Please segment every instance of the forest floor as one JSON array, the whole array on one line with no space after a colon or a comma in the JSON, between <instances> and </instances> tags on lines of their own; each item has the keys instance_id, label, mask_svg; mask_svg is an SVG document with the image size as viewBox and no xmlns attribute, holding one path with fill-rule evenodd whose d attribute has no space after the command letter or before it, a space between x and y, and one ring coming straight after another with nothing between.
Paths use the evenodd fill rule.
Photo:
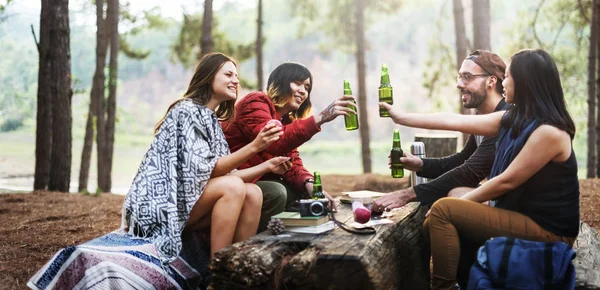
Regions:
<instances>
[{"instance_id":1,"label":"forest floor","mask_svg":"<svg viewBox=\"0 0 600 290\"><path fill-rule=\"evenodd\" d=\"M24 289L29 278L49 260L57 251L66 246L79 244L114 230L120 226L121 208L124 196L111 194L96 196L51 192L34 192L32 193L20 193L0 194L0 289ZM408 180L405 178L400 180L385 176L369 174L361 175L326 175L322 177L324 189L336 197L343 191L364 190L388 192L407 185ZM600 232L600 179L580 179L581 199L581 219Z\"/></svg>"}]
</instances>

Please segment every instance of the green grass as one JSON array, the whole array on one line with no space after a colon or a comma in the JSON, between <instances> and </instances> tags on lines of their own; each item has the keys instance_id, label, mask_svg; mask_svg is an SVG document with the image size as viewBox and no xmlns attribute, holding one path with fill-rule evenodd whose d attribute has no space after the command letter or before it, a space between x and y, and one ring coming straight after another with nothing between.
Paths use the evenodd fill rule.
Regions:
<instances>
[{"instance_id":1,"label":"green grass","mask_svg":"<svg viewBox=\"0 0 600 290\"><path fill-rule=\"evenodd\" d=\"M35 163L35 136L34 132L27 130L7 133L0 133L0 159L2 163L0 166L0 173L11 175L24 175L33 174ZM144 136L125 134L117 134L115 137L115 144L113 162L113 183L115 187L128 187L136 172L143 156L148 148L152 139L152 135ZM81 153L83 145L83 134L73 133L71 181L75 181L78 179L81 160ZM97 172L96 149L94 145L92 152L92 156L90 168L90 185L95 184L94 180ZM94 193L95 189L90 186L89 190ZM10 171L14 168L14 172Z\"/></svg>"},{"instance_id":2,"label":"green grass","mask_svg":"<svg viewBox=\"0 0 600 290\"><path fill-rule=\"evenodd\" d=\"M309 142L303 145L299 149L300 155L304 162L306 168L311 171L318 171L324 174L360 174L363 172L360 141L341 141L337 142L331 141L321 141L319 142ZM370 143L372 172L380 174L390 174L390 170L388 167L388 156L391 149L391 142L385 141L379 141ZM403 144L403 148L410 148L410 144Z\"/></svg>"},{"instance_id":3,"label":"green grass","mask_svg":"<svg viewBox=\"0 0 600 290\"><path fill-rule=\"evenodd\" d=\"M311 172L318 171L324 174L361 174L363 170L362 166L360 142L356 141L311 141L301 146L299 150L305 166ZM35 161L35 132L28 126L19 131L7 133L0 133L0 173L15 175L33 174ZM119 133L115 137L115 142L113 172L113 183L115 187L128 188L137 170L142 158L149 146L153 137L151 131L147 135ZM371 142L372 172L385 175L391 174L388 165L388 157L391 144L387 140ZM82 146L83 133L81 130L73 132L72 180L78 180ZM92 155L90 171L90 185L95 184L96 168L95 146ZM585 178L585 167L579 169L579 178ZM402 145L405 150L411 147L409 142ZM95 192L95 188L89 187L90 192ZM580 163L580 167L585 164Z\"/></svg>"}]
</instances>

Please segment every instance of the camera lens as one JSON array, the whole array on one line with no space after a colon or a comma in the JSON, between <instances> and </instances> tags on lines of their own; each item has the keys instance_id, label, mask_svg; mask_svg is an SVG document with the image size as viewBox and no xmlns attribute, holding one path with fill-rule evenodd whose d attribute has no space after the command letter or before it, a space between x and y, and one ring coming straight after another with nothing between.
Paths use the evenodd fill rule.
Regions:
<instances>
[{"instance_id":1,"label":"camera lens","mask_svg":"<svg viewBox=\"0 0 600 290\"><path fill-rule=\"evenodd\" d=\"M313 216L319 216L323 215L324 211L324 208L322 203L318 202L313 202L310 206L310 211Z\"/></svg>"}]
</instances>

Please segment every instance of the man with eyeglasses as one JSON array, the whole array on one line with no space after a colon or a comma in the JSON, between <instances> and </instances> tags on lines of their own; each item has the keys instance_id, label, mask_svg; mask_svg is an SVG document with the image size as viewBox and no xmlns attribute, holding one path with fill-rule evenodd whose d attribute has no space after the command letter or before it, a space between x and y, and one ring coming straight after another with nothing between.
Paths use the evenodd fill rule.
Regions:
<instances>
[{"instance_id":1,"label":"man with eyeglasses","mask_svg":"<svg viewBox=\"0 0 600 290\"><path fill-rule=\"evenodd\" d=\"M413 187L396 191L378 199L373 202L373 210L377 212L389 211L394 208L401 207L412 201L420 201L422 205L428 206L439 199L447 196L459 197L474 189L483 180L489 175L494 161L496 137L487 137L470 135L461 152L442 158L418 158L406 152L400 160L406 169L416 172L419 176L427 178L431 181ZM477 114L487 114L497 111L506 110L511 106L504 101L502 83L506 67L504 62L497 54L484 50L476 50L466 57L458 71L456 87L460 90L464 108L477 108ZM474 260L474 257L461 257L461 261L468 261L459 265L458 279L461 284L466 282L470 266Z\"/></svg>"},{"instance_id":2,"label":"man with eyeglasses","mask_svg":"<svg viewBox=\"0 0 600 290\"><path fill-rule=\"evenodd\" d=\"M460 197L477 186L481 181L489 175L494 159L496 137L472 136L471 134L461 152L442 158L418 158L407 152L400 160L406 169L416 172L419 176L427 178L431 181L409 188L393 192L374 201L373 210L377 212L387 211L404 205L409 202L417 200L423 205L429 205L441 198L447 196ZM510 108L502 96L503 88L502 83L506 66L500 57L494 53L484 50L476 50L464 60L458 73L456 87L460 90L464 108L476 108L478 114L486 114Z\"/></svg>"}]
</instances>

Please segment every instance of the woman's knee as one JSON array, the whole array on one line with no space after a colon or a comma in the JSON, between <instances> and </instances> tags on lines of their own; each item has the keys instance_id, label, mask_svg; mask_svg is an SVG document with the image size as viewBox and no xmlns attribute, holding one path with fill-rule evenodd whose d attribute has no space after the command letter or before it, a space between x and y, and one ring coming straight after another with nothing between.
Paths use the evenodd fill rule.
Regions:
<instances>
[{"instance_id":1,"label":"woman's knee","mask_svg":"<svg viewBox=\"0 0 600 290\"><path fill-rule=\"evenodd\" d=\"M222 197L238 200L244 200L246 193L246 189L245 184L241 178L231 175L220 177L218 184L214 184L222 193Z\"/></svg>"},{"instance_id":2,"label":"woman's knee","mask_svg":"<svg viewBox=\"0 0 600 290\"><path fill-rule=\"evenodd\" d=\"M458 198L448 197L446 198L442 198L438 200L432 205L430 215L431 217L440 218L448 217L452 210L458 206L465 201Z\"/></svg>"},{"instance_id":3,"label":"woman's knee","mask_svg":"<svg viewBox=\"0 0 600 290\"><path fill-rule=\"evenodd\" d=\"M245 199L245 203L259 208L262 206L263 201L263 197L262 190L255 184L246 183L245 185L246 191Z\"/></svg>"}]
</instances>

